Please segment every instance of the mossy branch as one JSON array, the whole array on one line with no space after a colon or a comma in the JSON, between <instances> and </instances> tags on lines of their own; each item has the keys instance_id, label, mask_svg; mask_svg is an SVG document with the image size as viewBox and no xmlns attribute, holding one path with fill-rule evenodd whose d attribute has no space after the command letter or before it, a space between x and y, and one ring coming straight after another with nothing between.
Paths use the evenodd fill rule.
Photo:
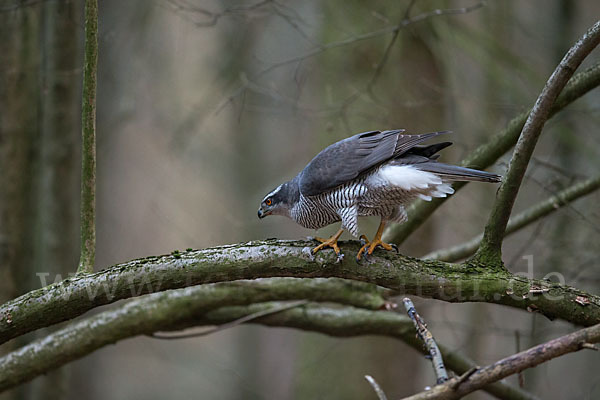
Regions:
<instances>
[{"instance_id":1,"label":"mossy branch","mask_svg":"<svg viewBox=\"0 0 600 400\"><path fill-rule=\"evenodd\" d=\"M5 390L111 343L140 334L150 334L159 330L169 330L208 325L223 325L247 316L272 309L281 309L282 302L265 302L271 299L288 300L303 298L317 294L321 301L333 301L357 306L338 307L333 308L314 303L268 315L252 322L266 325L291 327L343 337L370 334L385 335L401 339L417 350L422 352L422 343L415 338L412 322L406 317L393 312L368 310L379 308L383 301L384 291L368 284L341 280L276 278L260 281L243 281L199 286L152 294L133 300L121 307L98 314L67 326L0 359L0 391ZM533 395L504 383L490 385L484 389L497 397L505 399L534 399ZM447 365L459 375L475 365L472 361L459 354L440 346L443 355L448 358Z\"/></svg>"},{"instance_id":2,"label":"mossy branch","mask_svg":"<svg viewBox=\"0 0 600 400\"><path fill-rule=\"evenodd\" d=\"M589 326L600 322L600 297L558 283L536 280L511 274L505 270L493 270L486 264L450 264L438 261L426 261L378 250L368 263L358 264L350 255L340 264L332 251L321 251L314 258L310 251L315 242L297 241L265 240L245 243L133 260L92 274L78 275L30 292L0 306L0 343L28 332L76 317L96 307L143 294L203 284L227 281L273 277L336 277L371 283L405 294L433 298L451 302L485 302L505 305L522 309L535 310L551 318L559 318L581 325ZM359 250L360 242L341 242L343 254L354 255Z\"/></svg>"},{"instance_id":3,"label":"mossy branch","mask_svg":"<svg viewBox=\"0 0 600 400\"><path fill-rule=\"evenodd\" d=\"M600 188L600 175L572 185L551 196L547 199L527 209L511 218L508 222L505 232L505 236L513 233L535 222L549 214L569 204L577 199L593 192ZM465 258L475 253L479 246L483 237L483 233L461 244L449 248L431 252L422 258L427 259L440 260L448 262L454 262Z\"/></svg>"},{"instance_id":4,"label":"mossy branch","mask_svg":"<svg viewBox=\"0 0 600 400\"><path fill-rule=\"evenodd\" d=\"M482 242L474 258L490 263L502 263L501 256L501 247L507 224L523 178L536 145L545 123L549 117L554 103L572 75L587 56L600 42L600 21L597 21L566 54L548 80L530 113L517 142L509 166L498 191L488 222L485 227Z\"/></svg>"},{"instance_id":5,"label":"mossy branch","mask_svg":"<svg viewBox=\"0 0 600 400\"><path fill-rule=\"evenodd\" d=\"M95 259L96 236L95 225L96 160L96 95L97 73L98 43L98 7L97 0L85 0L85 47L83 81L82 108L82 171L81 194L81 247L80 260L77 273L89 273L93 271Z\"/></svg>"},{"instance_id":6,"label":"mossy branch","mask_svg":"<svg viewBox=\"0 0 600 400\"><path fill-rule=\"evenodd\" d=\"M499 158L513 147L517 141L520 133L531 111L529 110L518 115L509 122L506 128L490 138L487 143L480 146L466 157L460 164L463 166L482 169L490 166ZM406 223L389 226L384 235L384 241L401 244L432 215L434 211L451 197L435 199L430 202L419 200L408 208L408 219ZM549 117L553 116L579 98L600 85L600 64L596 64L586 70L573 76L554 104L551 108ZM455 183L453 186L456 191L460 190L467 183Z\"/></svg>"}]
</instances>

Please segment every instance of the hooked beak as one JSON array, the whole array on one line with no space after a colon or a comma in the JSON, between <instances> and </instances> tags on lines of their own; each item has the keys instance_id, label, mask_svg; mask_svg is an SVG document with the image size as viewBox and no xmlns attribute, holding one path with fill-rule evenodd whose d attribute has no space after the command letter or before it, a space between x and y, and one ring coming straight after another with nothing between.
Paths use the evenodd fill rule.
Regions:
<instances>
[{"instance_id":1,"label":"hooked beak","mask_svg":"<svg viewBox=\"0 0 600 400\"><path fill-rule=\"evenodd\" d=\"M260 207L258 210L258 218L261 219L271 214L271 211L263 211L262 207L261 209Z\"/></svg>"}]
</instances>

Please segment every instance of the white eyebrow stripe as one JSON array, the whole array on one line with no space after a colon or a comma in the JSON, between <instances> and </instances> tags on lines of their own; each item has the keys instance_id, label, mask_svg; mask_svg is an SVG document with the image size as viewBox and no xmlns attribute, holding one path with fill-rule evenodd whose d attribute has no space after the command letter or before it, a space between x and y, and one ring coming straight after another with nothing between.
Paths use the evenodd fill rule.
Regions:
<instances>
[{"instance_id":1,"label":"white eyebrow stripe","mask_svg":"<svg viewBox=\"0 0 600 400\"><path fill-rule=\"evenodd\" d=\"M268 198L275 195L278 191L279 192L282 186L282 184L275 189L264 197L263 200L264 201Z\"/></svg>"}]
</instances>

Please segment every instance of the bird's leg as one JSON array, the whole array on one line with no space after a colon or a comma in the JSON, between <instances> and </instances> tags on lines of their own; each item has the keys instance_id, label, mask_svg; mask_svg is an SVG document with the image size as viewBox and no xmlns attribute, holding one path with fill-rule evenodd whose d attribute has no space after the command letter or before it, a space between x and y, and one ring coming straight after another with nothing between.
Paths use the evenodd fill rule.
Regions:
<instances>
[{"instance_id":1,"label":"bird's leg","mask_svg":"<svg viewBox=\"0 0 600 400\"><path fill-rule=\"evenodd\" d=\"M360 239L364 239L366 243L362 246L358 253L356 257L357 261L360 261L363 256L370 255L372 254L377 246L379 246L389 251L394 249L397 253L399 248L394 244L389 244L382 241L381 239L386 223L386 222L382 217L379 227L375 236L373 240L369 242L366 236L362 235Z\"/></svg>"},{"instance_id":2,"label":"bird's leg","mask_svg":"<svg viewBox=\"0 0 600 400\"><path fill-rule=\"evenodd\" d=\"M336 233L327 239L316 237L314 239L322 243L311 250L314 255L320 250L326 247L332 247L339 259L341 254L337 242L339 238L343 232L343 228L340 228L337 233Z\"/></svg>"}]
</instances>

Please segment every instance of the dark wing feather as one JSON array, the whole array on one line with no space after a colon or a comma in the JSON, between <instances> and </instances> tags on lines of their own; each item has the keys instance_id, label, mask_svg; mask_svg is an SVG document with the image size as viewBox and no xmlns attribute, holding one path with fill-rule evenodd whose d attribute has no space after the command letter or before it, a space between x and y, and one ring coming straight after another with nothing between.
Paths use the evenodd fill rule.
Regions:
<instances>
[{"instance_id":1,"label":"dark wing feather","mask_svg":"<svg viewBox=\"0 0 600 400\"><path fill-rule=\"evenodd\" d=\"M483 171L452 165L437 162L438 155L435 153L452 144L449 142L443 142L427 146L416 146L411 149L400 156L393 159L390 163L398 165L411 165L421 170L434 173L446 180L453 181L468 181L497 182L501 182L501 176Z\"/></svg>"},{"instance_id":2,"label":"dark wing feather","mask_svg":"<svg viewBox=\"0 0 600 400\"><path fill-rule=\"evenodd\" d=\"M397 157L406 152L419 143L432 137L447 132L440 132L418 135L400 135L405 130L390 130L388 131L373 131L358 134L333 144L322 151L307 165L299 175L299 184L301 193L306 196L313 196L333 188L354 179L363 173L375 167L392 158Z\"/></svg>"},{"instance_id":3,"label":"dark wing feather","mask_svg":"<svg viewBox=\"0 0 600 400\"><path fill-rule=\"evenodd\" d=\"M500 175L474 169L452 165L441 163L434 161L430 161L425 163L419 164L416 167L421 170L434 173L443 178L441 179L452 181L468 181L489 182L494 183L501 182L502 178Z\"/></svg>"},{"instance_id":4,"label":"dark wing feather","mask_svg":"<svg viewBox=\"0 0 600 400\"><path fill-rule=\"evenodd\" d=\"M452 145L452 142L443 142L434 144L422 146L420 145L415 146L406 152L405 154L413 154L418 155L432 159L437 159L440 155L435 153L437 153L443 149Z\"/></svg>"},{"instance_id":5,"label":"dark wing feather","mask_svg":"<svg viewBox=\"0 0 600 400\"><path fill-rule=\"evenodd\" d=\"M437 136L451 133L451 131L439 131L441 132L436 132L414 135L398 135L398 139L394 153L394 157L397 157L407 152L416 147L416 145L424 141ZM419 146L422 151L425 148ZM432 147L430 146L424 146L427 147ZM437 150L438 152L441 148Z\"/></svg>"}]
</instances>

